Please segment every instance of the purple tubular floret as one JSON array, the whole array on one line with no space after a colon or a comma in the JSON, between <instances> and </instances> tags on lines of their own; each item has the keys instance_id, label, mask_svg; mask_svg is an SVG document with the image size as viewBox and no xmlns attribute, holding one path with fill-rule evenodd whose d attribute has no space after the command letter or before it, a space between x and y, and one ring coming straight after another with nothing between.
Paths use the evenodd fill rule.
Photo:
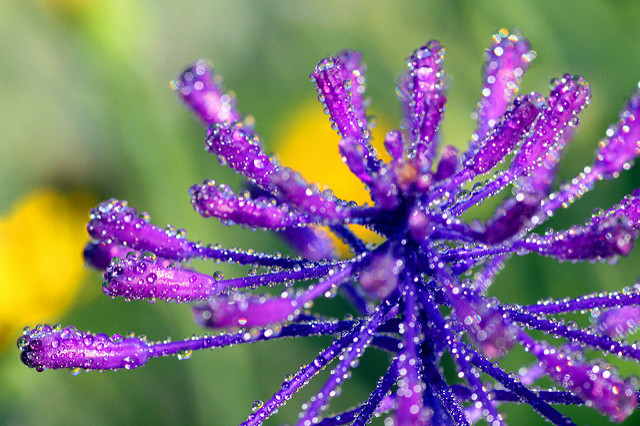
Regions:
<instances>
[{"instance_id":1,"label":"purple tubular floret","mask_svg":"<svg viewBox=\"0 0 640 426\"><path fill-rule=\"evenodd\" d=\"M131 369L144 365L149 357L149 344L141 338L131 337L124 338L118 334L110 337L105 334L99 334L95 335L88 332L83 332L71 326L64 328L40 325L33 329L26 329L18 341L18 346L21 351L21 359L24 364L39 371L46 369L73 369L104 370Z\"/></svg>"},{"instance_id":2,"label":"purple tubular floret","mask_svg":"<svg viewBox=\"0 0 640 426\"><path fill-rule=\"evenodd\" d=\"M112 262L104 274L103 292L110 297L120 297L131 300L157 299L182 303L187 303L197 300L206 300L224 290L225 286L217 281L211 276L178 267L166 259L158 258L149 251L139 256L135 254L126 257L117 262Z\"/></svg>"},{"instance_id":3,"label":"purple tubular floret","mask_svg":"<svg viewBox=\"0 0 640 426\"><path fill-rule=\"evenodd\" d=\"M597 316L596 325L597 330L604 335L614 338L621 338L637 330L640 326L640 306L623 306L623 307L608 309Z\"/></svg>"},{"instance_id":4,"label":"purple tubular floret","mask_svg":"<svg viewBox=\"0 0 640 426\"><path fill-rule=\"evenodd\" d=\"M529 305L524 307L526 312L535 313L556 314L558 313L582 311L597 308L609 308L622 307L640 304L640 284L637 284L632 287L626 287L621 291L602 294L586 294L574 299L561 299L542 301L535 305Z\"/></svg>"},{"instance_id":5,"label":"purple tubular floret","mask_svg":"<svg viewBox=\"0 0 640 426\"><path fill-rule=\"evenodd\" d=\"M605 212L601 215L597 215L591 218L590 224L594 226L608 220L617 219L625 221L637 232L640 228L640 188L636 188L632 193L625 196L621 202Z\"/></svg>"},{"instance_id":6,"label":"purple tubular floret","mask_svg":"<svg viewBox=\"0 0 640 426\"><path fill-rule=\"evenodd\" d=\"M616 218L612 218L600 223L583 227L574 227L568 230L542 237L532 235L517 245L546 256L550 256L562 260L595 260L608 259L620 255L628 255L633 248L637 233L627 222Z\"/></svg>"},{"instance_id":7,"label":"purple tubular floret","mask_svg":"<svg viewBox=\"0 0 640 426\"><path fill-rule=\"evenodd\" d=\"M330 57L322 60L317 64L314 71L310 77L316 84L319 99L323 104L327 110L333 123L342 137L351 137L357 140L367 139L368 135L368 130L366 126L366 122L362 122L360 117L356 115L352 102L353 95L351 89L353 88L352 81L349 77L350 72L345 67L340 58L334 58Z\"/></svg>"},{"instance_id":8,"label":"purple tubular floret","mask_svg":"<svg viewBox=\"0 0 640 426\"><path fill-rule=\"evenodd\" d=\"M395 304L390 302L396 297L392 296L384 301L379 305L377 310L352 338L349 344L348 350L344 351L337 366L332 370L331 375L315 398L307 404L307 408L301 417L298 423L299 425L312 424L319 420L318 415L329 400L335 395L334 391L336 387L341 385L345 379L345 375L352 365L363 353L365 349L369 346L377 328L384 322L390 310Z\"/></svg>"},{"instance_id":9,"label":"purple tubular floret","mask_svg":"<svg viewBox=\"0 0 640 426\"><path fill-rule=\"evenodd\" d=\"M333 259L336 255L336 249L329 235L324 229L311 226L296 228L287 228L279 232L293 248L305 258L311 261L318 261L322 259Z\"/></svg>"},{"instance_id":10,"label":"purple tubular floret","mask_svg":"<svg viewBox=\"0 0 640 426\"><path fill-rule=\"evenodd\" d=\"M476 151L469 164L475 174L483 174L490 170L497 164L502 161L505 157L513 148L529 131L535 120L542 110L542 103L540 95L533 93L529 95L518 97L504 115L500 122L493 129Z\"/></svg>"},{"instance_id":11,"label":"purple tubular floret","mask_svg":"<svg viewBox=\"0 0 640 426\"><path fill-rule=\"evenodd\" d=\"M445 284L444 289L445 295L455 312L456 317L480 348L484 355L490 358L496 358L505 355L514 345L516 341L516 329L505 317L502 313L494 307L490 301L470 291L464 291L461 286L443 271L438 272Z\"/></svg>"},{"instance_id":12,"label":"purple tubular floret","mask_svg":"<svg viewBox=\"0 0 640 426\"><path fill-rule=\"evenodd\" d=\"M596 152L596 158L593 167L606 178L616 177L621 171L630 168L632 162L640 153L640 90L637 90L630 99L626 109L621 112L620 117L620 121L615 127L611 127L607 132L607 138L601 141Z\"/></svg>"},{"instance_id":13,"label":"purple tubular floret","mask_svg":"<svg viewBox=\"0 0 640 426\"><path fill-rule=\"evenodd\" d=\"M209 127L206 139L205 149L209 152L216 155L220 163L243 175L252 182L266 189L270 187L269 176L278 166L264 153L258 136L248 129L241 122L223 122Z\"/></svg>"},{"instance_id":14,"label":"purple tubular floret","mask_svg":"<svg viewBox=\"0 0 640 426\"><path fill-rule=\"evenodd\" d=\"M537 342L529 345L529 349L535 354L545 368L549 376L564 387L575 393L581 398L614 421L620 422L626 419L634 410L638 402L638 397L634 389L617 377L616 373L602 365L595 365L583 363L570 354L565 353L555 348Z\"/></svg>"},{"instance_id":15,"label":"purple tubular floret","mask_svg":"<svg viewBox=\"0 0 640 426\"><path fill-rule=\"evenodd\" d=\"M337 60L342 64L343 76L345 80L349 80L350 84L347 89L351 95L350 101L353 107L353 111L359 121L366 127L367 123L366 100L364 96L366 88L366 76L365 74L366 68L362 61L362 55L360 51L344 50L337 55Z\"/></svg>"},{"instance_id":16,"label":"purple tubular floret","mask_svg":"<svg viewBox=\"0 0 640 426\"><path fill-rule=\"evenodd\" d=\"M111 297L122 297L128 300L158 299L180 303L189 303L193 301L208 300L231 288L253 288L273 284L290 282L294 280L306 280L324 277L336 266L330 264L317 266L310 263L304 267L223 280L221 274L208 275L178 266L165 259L158 258L152 253L146 252L141 255L132 252L125 258L111 263L104 275L103 292Z\"/></svg>"},{"instance_id":17,"label":"purple tubular floret","mask_svg":"<svg viewBox=\"0 0 640 426\"><path fill-rule=\"evenodd\" d=\"M353 426L362 426L366 425L374 414L386 411L385 398L391 398L391 396L387 395L397 379L398 371L398 363L397 358L391 362L386 374L379 379L374 390L370 395L367 401L362 404L358 409L354 410L351 418L345 413L342 415L349 420L344 424L351 422ZM324 424L321 420L318 424Z\"/></svg>"},{"instance_id":18,"label":"purple tubular floret","mask_svg":"<svg viewBox=\"0 0 640 426\"><path fill-rule=\"evenodd\" d=\"M403 133L399 130L389 130L385 136L384 144L387 151L391 157L395 160L399 160L403 157L404 150Z\"/></svg>"},{"instance_id":19,"label":"purple tubular floret","mask_svg":"<svg viewBox=\"0 0 640 426\"><path fill-rule=\"evenodd\" d=\"M460 161L458 149L450 145L444 146L444 148L434 176L434 181L439 181L451 177L459 169L461 161Z\"/></svg>"},{"instance_id":20,"label":"purple tubular floret","mask_svg":"<svg viewBox=\"0 0 640 426\"><path fill-rule=\"evenodd\" d=\"M248 192L237 196L228 185L223 184L217 185L213 180L205 180L202 185L195 185L190 188L191 201L195 211L204 217L216 217L228 224L239 224L254 228L265 228L275 230L295 226L301 226L307 224L309 220L295 211L285 204L277 204L276 199L264 197L252 198Z\"/></svg>"},{"instance_id":21,"label":"purple tubular floret","mask_svg":"<svg viewBox=\"0 0 640 426\"><path fill-rule=\"evenodd\" d=\"M271 175L271 180L282 196L295 206L310 216L328 224L336 222L344 222L349 216L349 211L350 207L344 202L338 199L330 192L320 192L315 185L310 185L299 173L295 172L288 168L281 168L275 173Z\"/></svg>"},{"instance_id":22,"label":"purple tubular floret","mask_svg":"<svg viewBox=\"0 0 640 426\"><path fill-rule=\"evenodd\" d=\"M505 32L494 35L494 44L485 51L485 63L483 71L483 82L482 99L478 102L477 113L478 127L473 138L480 140L486 136L505 110L507 105L517 91L522 77L531 62L535 57L535 53L531 50L528 41L519 34L509 34Z\"/></svg>"},{"instance_id":23,"label":"purple tubular floret","mask_svg":"<svg viewBox=\"0 0 640 426\"><path fill-rule=\"evenodd\" d=\"M225 93L214 73L211 64L204 60L200 60L185 70L182 74L172 81L171 85L185 104L189 107L197 118L205 125L211 125L217 123L238 121L243 119L236 109L234 97L230 93Z\"/></svg>"},{"instance_id":24,"label":"purple tubular floret","mask_svg":"<svg viewBox=\"0 0 640 426\"><path fill-rule=\"evenodd\" d=\"M368 155L365 152L366 147L365 147L355 139L353 137L347 136L340 141L339 146L339 150L342 157L343 161L349 168L354 175L360 179L363 183L370 184L374 178L367 168L367 159Z\"/></svg>"},{"instance_id":25,"label":"purple tubular floret","mask_svg":"<svg viewBox=\"0 0 640 426\"><path fill-rule=\"evenodd\" d=\"M90 219L87 225L87 231L91 237L103 241L127 246L134 250L151 251L159 256L170 259L185 259L191 257L194 251L194 244L183 238L178 238L175 232L167 231L149 223L147 214L138 215L137 209L128 206L128 202L113 199L101 203L95 208L91 210Z\"/></svg>"},{"instance_id":26,"label":"purple tubular floret","mask_svg":"<svg viewBox=\"0 0 640 426\"><path fill-rule=\"evenodd\" d=\"M479 299L474 301L461 297L456 297L452 299L452 304L456 312L456 315L460 320L467 331L476 342L484 355L491 359L504 356L515 344L516 328L510 324L498 310L492 307L485 301Z\"/></svg>"},{"instance_id":27,"label":"purple tubular floret","mask_svg":"<svg viewBox=\"0 0 640 426\"><path fill-rule=\"evenodd\" d=\"M421 296L423 308L431 320L436 328L436 334L447 346L454 346L461 349L471 362L500 383L507 389L517 394L521 400L526 402L555 425L573 425L573 422L553 408L535 393L500 368L495 366L487 359L477 352L463 344L454 338L451 331L446 328L444 319L434 303L423 293Z\"/></svg>"},{"instance_id":28,"label":"purple tubular floret","mask_svg":"<svg viewBox=\"0 0 640 426\"><path fill-rule=\"evenodd\" d=\"M363 96L365 88L364 67L360 62L361 56L360 52L344 51L335 58L325 58L318 63L310 77L315 82L318 95L339 135L343 138L340 148L342 154L351 170L365 183L370 182L372 178L371 174L377 171L380 165L375 151L371 145Z\"/></svg>"},{"instance_id":29,"label":"purple tubular floret","mask_svg":"<svg viewBox=\"0 0 640 426\"><path fill-rule=\"evenodd\" d=\"M415 340L421 331L420 327L418 307L416 301L416 292L414 284L408 275L404 273L404 289L405 305L404 320L407 326L403 331L404 343L398 359L398 368L400 376L397 384L398 388L396 392L397 407L393 417L396 425L408 425L425 426L430 424L431 413L425 409L423 402L423 396L426 386L421 379L419 369L420 364L418 347Z\"/></svg>"},{"instance_id":30,"label":"purple tubular floret","mask_svg":"<svg viewBox=\"0 0 640 426\"><path fill-rule=\"evenodd\" d=\"M132 251L131 248L116 244L108 244L103 241L91 241L85 245L83 252L83 256L86 263L92 267L99 270L105 270L110 265L111 261L114 257L123 258Z\"/></svg>"},{"instance_id":31,"label":"purple tubular floret","mask_svg":"<svg viewBox=\"0 0 640 426\"><path fill-rule=\"evenodd\" d=\"M119 244L138 251L149 251L160 257L171 260L181 261L196 258L218 259L227 262L272 266L291 267L308 263L308 260L300 258L294 259L281 256L272 256L262 253L257 253L235 249L225 249L218 247L207 246L187 240L183 230L177 230L169 226L164 229L149 223L149 216L145 213L138 215L136 209L128 206L127 202L111 199L100 204L95 208L91 210L91 218L86 227L90 236L107 244Z\"/></svg>"},{"instance_id":32,"label":"purple tubular floret","mask_svg":"<svg viewBox=\"0 0 640 426\"><path fill-rule=\"evenodd\" d=\"M373 200L375 200L376 205L385 209L390 210L398 206L400 202L397 182L399 176L395 176L388 166L383 166L380 171L381 172L372 183L371 188L371 196Z\"/></svg>"},{"instance_id":33,"label":"purple tubular floret","mask_svg":"<svg viewBox=\"0 0 640 426\"><path fill-rule=\"evenodd\" d=\"M275 412L289 399L299 390L307 384L311 378L324 369L326 365L335 359L341 352L352 341L359 328L353 328L347 333L336 339L310 363L301 367L299 371L293 377L285 379L280 389L260 408L254 413L250 414L248 418L240 426L255 426L260 425Z\"/></svg>"},{"instance_id":34,"label":"purple tubular floret","mask_svg":"<svg viewBox=\"0 0 640 426\"><path fill-rule=\"evenodd\" d=\"M495 214L486 222L485 227L482 232L478 233L478 238L483 242L487 244L495 244L503 241L517 234L528 222L534 213L538 210L541 201L539 196L523 193L510 198L497 209Z\"/></svg>"},{"instance_id":35,"label":"purple tubular floret","mask_svg":"<svg viewBox=\"0 0 640 426\"><path fill-rule=\"evenodd\" d=\"M389 253L381 253L373 256L370 264L360 272L359 285L369 297L380 300L385 299L397 286L399 282L398 269L395 265L398 259Z\"/></svg>"},{"instance_id":36,"label":"purple tubular floret","mask_svg":"<svg viewBox=\"0 0 640 426\"><path fill-rule=\"evenodd\" d=\"M586 107L590 101L590 90L588 82L581 77L565 74L562 79L557 79L552 82L552 89L548 99L548 103L535 125L532 135L526 139L520 150L513 160L510 167L513 172L520 176L526 176L543 162L547 156L555 156L561 150L563 140L561 136L571 121L576 119L578 113Z\"/></svg>"},{"instance_id":37,"label":"purple tubular floret","mask_svg":"<svg viewBox=\"0 0 640 426\"><path fill-rule=\"evenodd\" d=\"M273 298L262 296L237 298L237 294L232 298L223 297L211 299L207 304L194 306L194 317L201 326L214 329L225 329L241 327L260 327L293 319L297 310L302 308L295 303L294 298Z\"/></svg>"},{"instance_id":38,"label":"purple tubular floret","mask_svg":"<svg viewBox=\"0 0 640 426\"><path fill-rule=\"evenodd\" d=\"M203 326L211 328L256 327L280 322L291 321L298 314L305 304L323 295L333 287L342 283L352 270L353 265L345 265L338 267L331 267L327 265L298 271L287 271L260 276L267 278L271 275L277 277L281 281L288 279L304 279L326 277L317 284L298 294L283 293L279 298L263 296L254 296L236 293L232 296L215 298L211 299L208 304L194 307L194 313L197 321ZM240 279L225 281L220 284L240 281ZM257 283L264 284L259 282L260 277L256 276L253 280Z\"/></svg>"},{"instance_id":39,"label":"purple tubular floret","mask_svg":"<svg viewBox=\"0 0 640 426\"><path fill-rule=\"evenodd\" d=\"M436 137L444 112L444 106L446 102L445 91L444 50L437 41L433 40L411 54L407 61L409 68L406 79L403 83L409 98L405 99L405 109L409 115L406 119L409 124L412 139L409 150L409 155L414 157L419 170L427 169L432 164L436 148Z\"/></svg>"}]
</instances>

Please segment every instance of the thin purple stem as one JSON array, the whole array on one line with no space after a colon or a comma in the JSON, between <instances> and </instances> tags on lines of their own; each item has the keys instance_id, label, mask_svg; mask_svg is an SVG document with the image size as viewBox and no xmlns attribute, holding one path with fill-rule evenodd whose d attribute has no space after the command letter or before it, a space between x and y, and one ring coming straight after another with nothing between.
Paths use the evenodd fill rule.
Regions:
<instances>
[{"instance_id":1,"label":"thin purple stem","mask_svg":"<svg viewBox=\"0 0 640 426\"><path fill-rule=\"evenodd\" d=\"M635 345L630 345L619 342L607 336L602 335L589 330L574 329L560 322L541 318L525 313L523 309L519 310L502 306L496 307L509 316L512 321L521 322L532 328L545 332L550 332L554 335L587 345L607 352L620 358L625 357L640 360L640 349Z\"/></svg>"},{"instance_id":2,"label":"thin purple stem","mask_svg":"<svg viewBox=\"0 0 640 426\"><path fill-rule=\"evenodd\" d=\"M301 368L297 374L292 378L283 382L281 389L274 394L263 406L241 423L241 426L255 426L260 425L273 414L288 400L299 390L303 387L332 360L339 355L343 348L350 344L353 338L357 333L358 327L353 327L351 331L342 337L333 341L331 345L326 349L311 363Z\"/></svg>"},{"instance_id":3,"label":"thin purple stem","mask_svg":"<svg viewBox=\"0 0 640 426\"><path fill-rule=\"evenodd\" d=\"M386 319L387 315L391 309L397 302L398 295L393 293L391 297L380 304L377 311L372 315L368 321L363 324L360 330L353 338L348 347L348 350L343 351L342 357L338 365L334 368L332 373L319 392L315 395L315 399L309 403L306 411L299 421L298 425L312 424L317 415L326 408L327 402L331 397L334 389L343 382L354 361L361 356L369 345L377 329Z\"/></svg>"},{"instance_id":4,"label":"thin purple stem","mask_svg":"<svg viewBox=\"0 0 640 426\"><path fill-rule=\"evenodd\" d=\"M264 328L253 334L247 340L247 332L243 331L233 334L227 334L215 336L207 336L194 339L187 339L180 341L149 344L149 357L160 357L178 354L182 352L189 351L213 348L219 348L237 344L248 343L278 339L286 337L300 337L337 334L351 329L359 323L352 321L327 321L319 322L290 324L281 327L280 331L276 332L271 328Z\"/></svg>"},{"instance_id":5,"label":"thin purple stem","mask_svg":"<svg viewBox=\"0 0 640 426\"><path fill-rule=\"evenodd\" d=\"M435 327L443 338L442 340L452 347L460 347L470 359L471 362L511 391L515 393L525 402L556 425L571 425L575 424L571 420L560 413L548 404L532 391L498 367L494 367L492 362L474 350L456 341L452 333L446 328L444 319L429 297L422 292L421 296L423 308L431 318Z\"/></svg>"},{"instance_id":6,"label":"thin purple stem","mask_svg":"<svg viewBox=\"0 0 640 426\"><path fill-rule=\"evenodd\" d=\"M363 426L367 424L378 408L382 400L390 391L393 385L396 383L398 375L398 360L396 357L391 363L385 375L380 378L376 385L376 387L369 397L367 401L358 409L357 414L353 422L353 426Z\"/></svg>"},{"instance_id":7,"label":"thin purple stem","mask_svg":"<svg viewBox=\"0 0 640 426\"><path fill-rule=\"evenodd\" d=\"M635 288L630 291L612 292L604 296L597 294L584 295L574 299L565 299L549 301L543 301L538 304L524 306L522 309L527 312L532 313L557 314L559 313L581 311L596 308L620 307L640 304L640 293L638 288Z\"/></svg>"}]
</instances>

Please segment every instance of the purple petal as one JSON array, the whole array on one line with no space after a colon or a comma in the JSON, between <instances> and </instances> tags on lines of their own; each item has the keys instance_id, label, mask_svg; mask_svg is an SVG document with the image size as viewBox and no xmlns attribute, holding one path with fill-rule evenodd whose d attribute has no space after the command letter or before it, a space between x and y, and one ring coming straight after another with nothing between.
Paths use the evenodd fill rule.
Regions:
<instances>
[{"instance_id":1,"label":"purple petal","mask_svg":"<svg viewBox=\"0 0 640 426\"><path fill-rule=\"evenodd\" d=\"M595 260L608 259L620 255L626 255L632 250L637 233L628 223L613 218L603 222L584 227L574 227L569 230L542 237L531 234L526 240L517 243L517 247L522 247L539 253L543 255L554 257L560 260Z\"/></svg>"},{"instance_id":2,"label":"purple petal","mask_svg":"<svg viewBox=\"0 0 640 426\"><path fill-rule=\"evenodd\" d=\"M18 341L18 345L21 351L21 359L24 364L39 371L46 369L62 369L116 370L122 368L131 369L144 365L149 357L149 348L147 342L140 338L123 338L119 334L109 338L105 333L96 335L78 330L74 327L67 327L63 329L46 325L40 325L34 329L26 329L23 335Z\"/></svg>"},{"instance_id":3,"label":"purple petal","mask_svg":"<svg viewBox=\"0 0 640 426\"><path fill-rule=\"evenodd\" d=\"M603 334L613 338L616 337L621 338L631 333L640 328L640 306L626 306L619 308L614 308L606 310L597 317L597 330Z\"/></svg>"},{"instance_id":4,"label":"purple petal","mask_svg":"<svg viewBox=\"0 0 640 426\"><path fill-rule=\"evenodd\" d=\"M235 100L233 96L224 92L220 84L219 78L215 78L211 64L204 60L200 60L187 69L178 77L172 81L172 86L186 105L192 110L195 115L203 124L208 125L218 123L240 121L242 118L236 109Z\"/></svg>"},{"instance_id":5,"label":"purple petal","mask_svg":"<svg viewBox=\"0 0 640 426\"><path fill-rule=\"evenodd\" d=\"M145 213L138 215L136 209L128 206L127 202L114 199L110 199L91 210L90 221L86 226L90 236L107 244L117 244L129 247L135 250L152 252L162 258L181 261L197 257L215 259L244 264L256 264L270 266L292 267L296 265L301 265L309 261L301 259L293 259L281 256L272 256L262 253L246 252L236 249L226 249L210 246L206 246L185 239L185 232L181 230L176 231L172 226L162 229L149 223L149 216Z\"/></svg>"},{"instance_id":6,"label":"purple petal","mask_svg":"<svg viewBox=\"0 0 640 426\"><path fill-rule=\"evenodd\" d=\"M320 192L315 185L309 185L299 173L295 172L288 168L280 169L270 177L272 181L284 198L303 211L328 223L337 222L341 222L349 217L349 207L343 202L335 197L331 191Z\"/></svg>"},{"instance_id":7,"label":"purple petal","mask_svg":"<svg viewBox=\"0 0 640 426\"><path fill-rule=\"evenodd\" d=\"M237 293L232 298L217 298L210 300L208 304L194 307L194 315L198 323L203 327L218 329L225 329L241 327L245 328L266 326L280 322L293 320L297 310L302 307L296 304L294 299L288 297L282 298L268 298L264 296L259 297L243 296Z\"/></svg>"},{"instance_id":8,"label":"purple petal","mask_svg":"<svg viewBox=\"0 0 640 426\"><path fill-rule=\"evenodd\" d=\"M405 108L409 113L407 120L410 124L412 140L410 146L409 155L415 158L417 169L424 170L429 169L435 154L437 132L444 113L444 106L446 102L445 91L445 72L443 67L445 50L441 47L437 41L433 40L414 52L407 61L409 69L406 81L406 91L409 97L403 100L406 104Z\"/></svg>"},{"instance_id":9,"label":"purple petal","mask_svg":"<svg viewBox=\"0 0 640 426\"><path fill-rule=\"evenodd\" d=\"M276 166L268 156L264 153L257 135L247 129L241 122L225 122L212 126L208 130L205 149L211 153L217 155L220 163L229 167L264 188L269 188L269 175L275 170Z\"/></svg>"},{"instance_id":10,"label":"purple petal","mask_svg":"<svg viewBox=\"0 0 640 426\"><path fill-rule=\"evenodd\" d=\"M359 51L345 50L338 54L337 59L343 66L343 77L350 82L348 90L351 95L350 101L357 119L366 127L367 123L367 116L364 95L366 88L366 82L365 73L366 67L361 63L362 55Z\"/></svg>"},{"instance_id":11,"label":"purple petal","mask_svg":"<svg viewBox=\"0 0 640 426\"><path fill-rule=\"evenodd\" d=\"M474 137L481 141L496 123L505 111L507 105L511 100L518 89L522 76L535 56L527 40L517 33L509 34L506 30L502 30L494 36L494 44L485 51L485 63L483 71L483 78L484 86L482 92L482 98L478 103L477 114L479 124Z\"/></svg>"},{"instance_id":12,"label":"purple petal","mask_svg":"<svg viewBox=\"0 0 640 426\"><path fill-rule=\"evenodd\" d=\"M577 360L572 356L562 352L555 348L536 343L529 348L542 363L550 377L566 388L571 390L599 411L610 417L613 421L622 422L633 412L639 399L634 389L618 378L614 372L600 365L585 364Z\"/></svg>"},{"instance_id":13,"label":"purple petal","mask_svg":"<svg viewBox=\"0 0 640 426\"><path fill-rule=\"evenodd\" d=\"M254 228L260 227L275 230L295 226L300 226L309 222L309 220L293 211L285 204L277 205L274 199L265 197L251 198L248 192L239 196L234 193L228 185L222 184L217 186L213 180L205 180L202 185L195 185L191 187L190 192L192 205L197 212L204 217L217 217L227 224L232 224L236 223Z\"/></svg>"},{"instance_id":14,"label":"purple petal","mask_svg":"<svg viewBox=\"0 0 640 426\"><path fill-rule=\"evenodd\" d=\"M391 130L386 133L384 144L386 149L390 156L396 160L400 160L404 153L404 145L402 132L398 130Z\"/></svg>"},{"instance_id":15,"label":"purple petal","mask_svg":"<svg viewBox=\"0 0 640 426\"><path fill-rule=\"evenodd\" d=\"M315 81L319 99L323 104L330 116L331 120L338 132L343 137L351 137L357 140L367 139L369 135L366 123L361 121L361 117L357 116L352 101L352 88L357 92L358 87L353 87L351 78L353 75L345 66L339 58L335 58L330 57L322 60L317 64L314 71L309 77ZM342 59L348 58L344 55ZM350 61L349 66L353 65Z\"/></svg>"},{"instance_id":16,"label":"purple petal","mask_svg":"<svg viewBox=\"0 0 640 426\"><path fill-rule=\"evenodd\" d=\"M505 240L515 235L527 225L532 216L537 212L541 202L540 198L534 195L524 193L520 193L518 196L510 198L502 205L497 210L493 217L488 220L484 230L479 237L484 242L488 244L495 244Z\"/></svg>"},{"instance_id":17,"label":"purple petal","mask_svg":"<svg viewBox=\"0 0 640 426\"><path fill-rule=\"evenodd\" d=\"M107 269L104 275L103 293L111 297L122 297L128 300L158 299L183 303L187 303L197 300L206 300L224 290L225 286L211 276L174 266L167 259L159 259L152 253L147 252L138 257L135 253L117 262L113 262Z\"/></svg>"},{"instance_id":18,"label":"purple petal","mask_svg":"<svg viewBox=\"0 0 640 426\"><path fill-rule=\"evenodd\" d=\"M626 109L621 112L620 117L620 121L615 128L610 128L607 132L607 138L601 141L598 149L596 152L596 159L594 163L594 168L600 172L604 177L609 178L617 176L621 171L629 168L632 162L640 153L640 90L635 92L629 101Z\"/></svg>"},{"instance_id":19,"label":"purple petal","mask_svg":"<svg viewBox=\"0 0 640 426\"><path fill-rule=\"evenodd\" d=\"M279 231L284 237L303 257L312 261L318 261L322 259L332 259L336 257L336 249L333 242L326 231L321 228L310 226L299 228L289 228Z\"/></svg>"},{"instance_id":20,"label":"purple petal","mask_svg":"<svg viewBox=\"0 0 640 426\"><path fill-rule=\"evenodd\" d=\"M497 164L502 161L505 157L513 148L529 131L535 120L541 112L542 108L541 97L537 94L533 93L529 95L518 97L504 115L499 124L495 126L493 130L486 139L480 144L478 149L473 153L474 155L469 165L472 167L475 174L483 174L490 170Z\"/></svg>"},{"instance_id":21,"label":"purple petal","mask_svg":"<svg viewBox=\"0 0 640 426\"><path fill-rule=\"evenodd\" d=\"M83 256L87 264L98 270L105 270L110 265L111 261L114 257L123 258L129 253L132 252L131 248L116 244L108 244L102 241L91 241L84 246Z\"/></svg>"},{"instance_id":22,"label":"purple petal","mask_svg":"<svg viewBox=\"0 0 640 426\"><path fill-rule=\"evenodd\" d=\"M511 163L510 169L519 175L525 176L542 163L547 156L555 156L562 147L562 134L571 121L576 119L578 113L586 107L590 101L590 91L588 82L580 77L567 74L561 79L557 79L552 82L552 90L548 100L548 104L536 124L532 136L525 141L521 149Z\"/></svg>"}]
</instances>

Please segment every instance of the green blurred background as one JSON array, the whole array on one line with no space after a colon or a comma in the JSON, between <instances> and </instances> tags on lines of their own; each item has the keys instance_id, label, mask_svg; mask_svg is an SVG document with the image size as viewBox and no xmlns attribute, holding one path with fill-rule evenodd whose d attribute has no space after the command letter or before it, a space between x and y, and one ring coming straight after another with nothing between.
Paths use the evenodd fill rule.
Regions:
<instances>
[{"instance_id":1,"label":"green blurred background","mask_svg":"<svg viewBox=\"0 0 640 426\"><path fill-rule=\"evenodd\" d=\"M539 54L522 84L522 90L546 92L549 79L567 72L584 75L592 84L593 104L582 114L580 131L563 164L560 175L570 178L591 161L593 149L609 124L614 122L640 76L640 3L592 1L572 2L541 1L479 2L316 2L280 1L262 2L82 0L1 1L0 9L0 216L27 191L51 185L65 191L82 189L100 199L117 196L150 213L154 223L185 227L191 239L266 250L288 250L282 243L265 234L224 227L214 221L201 219L191 210L187 187L208 177L237 185L240 178L219 167L216 160L203 152L203 129L177 101L167 83L189 63L204 56L212 60L238 98L240 111L253 114L267 149L274 151L291 114L316 97L308 75L318 60L346 47L361 50L368 65L368 91L377 112L393 124L399 118L394 81L410 51L436 37L447 49L447 70L451 81L444 130L445 142L464 147L475 126L469 115L479 98L482 52L497 29L519 27ZM23 367L13 344L0 352L0 424L100 424L148 422L229 425L243 421L255 399L268 399L286 375L312 359L326 340L312 340L275 342L195 354L190 360L160 359L136 371L72 376L63 371L36 372ZM638 250L616 264L561 264L532 256L512 259L491 291L505 302L531 303L542 297L574 296L603 289L614 290L633 283L640 274ZM192 321L189 307L172 304L127 303L105 297L100 290L101 276L92 272L68 314L56 321L106 333L134 331L158 340L170 336L175 340L203 332ZM596 206L609 207L638 186L639 171L633 169L616 181L600 183L594 192L552 220L558 229L584 220ZM365 397L384 368L385 355L368 354L344 388L344 401L331 405L338 411ZM300 405L322 381L317 380L273 419L272 423L294 422ZM510 425L537 424L544 422L527 407L505 407ZM566 409L579 424L607 424L593 409ZM619 364L624 376L640 374L640 367L626 361ZM523 357L516 355L502 362L507 368L517 369ZM634 415L625 424L638 424L640 416Z\"/></svg>"}]
</instances>

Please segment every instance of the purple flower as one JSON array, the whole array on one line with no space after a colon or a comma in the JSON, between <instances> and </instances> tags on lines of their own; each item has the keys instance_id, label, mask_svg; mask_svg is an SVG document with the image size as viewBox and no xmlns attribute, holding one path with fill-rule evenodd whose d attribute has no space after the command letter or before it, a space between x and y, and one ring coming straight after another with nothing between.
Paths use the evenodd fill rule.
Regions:
<instances>
[{"instance_id":1,"label":"purple flower","mask_svg":"<svg viewBox=\"0 0 640 426\"><path fill-rule=\"evenodd\" d=\"M87 228L92 240L84 251L88 263L105 271L103 291L112 297L193 303L196 323L221 333L172 342L80 332L73 327L40 326L26 330L18 342L23 363L38 370L61 368L95 370L135 368L158 356L188 357L195 350L290 337L332 335L334 342L287 379L269 400L249 414L243 425L261 424L326 366L332 365L328 380L304 406L297 424L366 424L373 416L388 412L396 425L467 424L482 419L493 425L504 424L499 404L523 401L555 425L573 424L554 405L589 405L615 422L627 419L639 402L633 381L622 379L611 365L593 360L590 351L640 361L640 348L619 339L637 328L640 318L640 284L611 293L588 294L575 299L549 300L530 306L507 305L485 294L510 255L532 253L565 261L610 261L631 251L640 226L640 189L580 226L542 235L533 231L558 210L569 206L602 179L613 179L629 167L640 152L640 95L637 91L597 147L595 158L580 174L555 190L553 184L559 159L574 135L579 113L590 103L590 87L582 77L567 75L552 81L549 95L516 95L521 77L535 56L526 39L501 29L486 53L483 93L475 115L479 124L465 153L446 146L438 159L439 127L447 98L443 48L434 40L412 53L397 88L404 116L399 130L389 130L384 142L392 160L384 163L372 146L366 112L364 67L359 52L345 51L320 61L310 76L332 125L343 139L337 148L348 168L368 187L374 205L359 205L336 198L331 191L322 191L265 153L259 137L237 110L233 97L225 92L208 62L197 62L172 83L179 96L208 128L205 149L248 180L247 190L238 192L209 180L190 188L193 207L201 216L218 218L225 223L276 231L303 255L292 257L191 242L180 229L158 227L124 201L108 200L92 210ZM365 401L349 411L331 415L328 407L362 354L371 347L389 353L389 367ZM339 292L352 302L356 315L346 320L328 319L312 313L312 301ZM250 265L248 276L227 279L194 271L183 263L195 258ZM460 218L463 212L508 188L513 192L484 224L470 224ZM531 365L515 374L500 367L498 360L519 346L530 353ZM352 258L336 258L326 234L317 227L324 226L352 247ZM591 310L594 327L580 328L566 323L556 315ZM386 241L374 247L358 238L346 225L364 226L380 234ZM444 353L451 355L461 381L448 384L440 362ZM284 289L278 297L250 290L279 285ZM546 376L564 390L539 388L535 382ZM550 343L539 340L535 329L560 340Z\"/></svg>"}]
</instances>

